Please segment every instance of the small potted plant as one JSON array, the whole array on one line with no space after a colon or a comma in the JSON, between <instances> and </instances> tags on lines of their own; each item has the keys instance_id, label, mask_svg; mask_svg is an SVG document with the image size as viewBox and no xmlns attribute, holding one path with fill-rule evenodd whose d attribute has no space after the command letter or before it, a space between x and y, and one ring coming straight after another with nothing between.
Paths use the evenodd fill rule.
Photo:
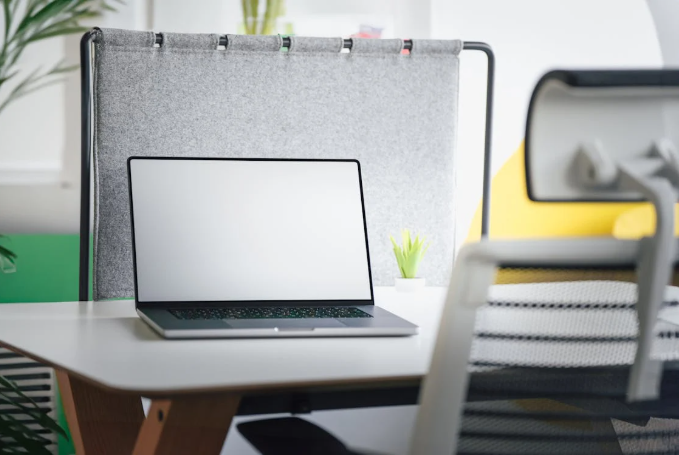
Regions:
<instances>
[{"instance_id":1,"label":"small potted plant","mask_svg":"<svg viewBox=\"0 0 679 455\"><path fill-rule=\"evenodd\" d=\"M398 245L393 236L390 236L399 270L401 276L395 279L395 286L397 291L404 292L413 292L422 288L425 286L425 278L416 276L420 264L424 256L430 245L430 243L425 244L426 239L417 235L413 241L410 232L407 228L402 231L402 245Z\"/></svg>"}]
</instances>

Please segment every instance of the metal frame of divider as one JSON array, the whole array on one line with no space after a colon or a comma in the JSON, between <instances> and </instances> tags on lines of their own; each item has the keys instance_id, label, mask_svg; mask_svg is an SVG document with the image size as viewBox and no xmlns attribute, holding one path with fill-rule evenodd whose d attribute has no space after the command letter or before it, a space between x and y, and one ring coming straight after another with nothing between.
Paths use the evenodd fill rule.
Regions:
<instances>
[{"instance_id":1,"label":"metal frame of divider","mask_svg":"<svg viewBox=\"0 0 679 455\"><path fill-rule=\"evenodd\" d=\"M90 244L91 192L91 164L93 145L93 82L92 61L93 51L92 46L100 29L94 28L84 34L80 43L81 77L81 183L80 206L80 242L79 265L79 301L89 301ZM489 231L490 200L491 180L491 143L495 62L494 53L488 44L481 42L463 42L463 50L483 52L487 58L487 76L484 151L481 236L487 238ZM408 50L412 49L412 41L404 39L404 49ZM220 36L219 46L226 46L228 42L226 36ZM350 49L352 45L352 39L344 39L344 48ZM290 47L290 38L283 37L283 47ZM163 38L161 34L156 34L156 44L162 44Z\"/></svg>"}]
</instances>

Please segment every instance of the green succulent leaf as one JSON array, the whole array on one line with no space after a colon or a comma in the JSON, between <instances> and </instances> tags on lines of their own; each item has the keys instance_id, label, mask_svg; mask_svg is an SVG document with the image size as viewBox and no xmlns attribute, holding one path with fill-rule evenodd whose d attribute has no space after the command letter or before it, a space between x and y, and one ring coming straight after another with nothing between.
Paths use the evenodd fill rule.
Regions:
<instances>
[{"instance_id":1,"label":"green succulent leaf","mask_svg":"<svg viewBox=\"0 0 679 455\"><path fill-rule=\"evenodd\" d=\"M416 278L420 263L431 243L425 244L426 238L418 235L413 239L408 229L403 229L401 233L402 242L401 246L397 243L393 236L389 236L394 252L399 270L403 278Z\"/></svg>"}]
</instances>

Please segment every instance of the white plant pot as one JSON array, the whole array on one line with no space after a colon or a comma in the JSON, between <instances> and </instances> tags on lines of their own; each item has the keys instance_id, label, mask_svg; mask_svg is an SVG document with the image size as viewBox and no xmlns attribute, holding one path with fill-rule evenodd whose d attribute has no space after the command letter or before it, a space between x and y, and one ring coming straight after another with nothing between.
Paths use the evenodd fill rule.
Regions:
<instances>
[{"instance_id":1,"label":"white plant pot","mask_svg":"<svg viewBox=\"0 0 679 455\"><path fill-rule=\"evenodd\" d=\"M417 278L408 278L396 277L395 280L395 287L397 292L417 292L425 287L425 278L415 277Z\"/></svg>"}]
</instances>

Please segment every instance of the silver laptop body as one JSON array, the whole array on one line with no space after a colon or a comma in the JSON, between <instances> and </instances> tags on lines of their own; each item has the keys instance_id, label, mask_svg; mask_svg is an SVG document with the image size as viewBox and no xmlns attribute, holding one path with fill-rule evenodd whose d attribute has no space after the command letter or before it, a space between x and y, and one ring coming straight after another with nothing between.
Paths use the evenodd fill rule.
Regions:
<instances>
[{"instance_id":1,"label":"silver laptop body","mask_svg":"<svg viewBox=\"0 0 679 455\"><path fill-rule=\"evenodd\" d=\"M206 338L330 336L396 336L417 334L417 326L375 305L371 273L359 161L347 160L131 157L128 161L136 304L138 316L165 338Z\"/></svg>"}]
</instances>

